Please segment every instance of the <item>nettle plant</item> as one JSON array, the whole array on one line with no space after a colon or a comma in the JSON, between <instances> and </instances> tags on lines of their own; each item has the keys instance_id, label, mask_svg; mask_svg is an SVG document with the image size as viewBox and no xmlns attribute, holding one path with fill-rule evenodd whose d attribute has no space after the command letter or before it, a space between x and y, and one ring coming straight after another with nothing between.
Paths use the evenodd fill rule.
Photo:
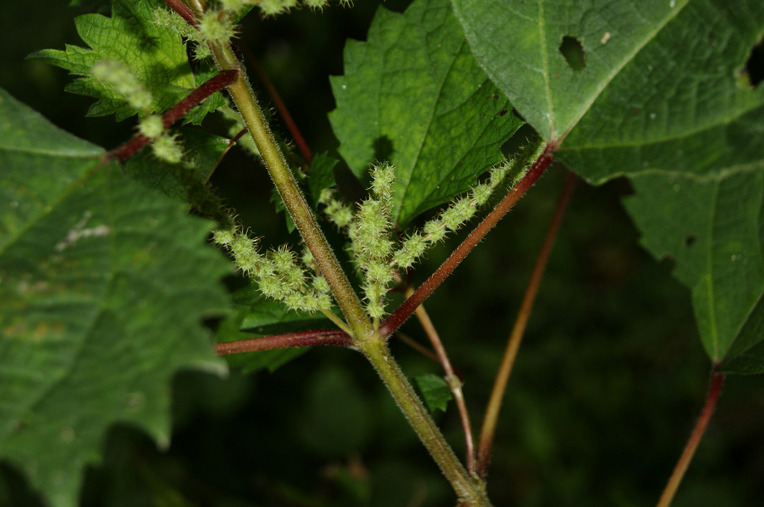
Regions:
<instances>
[{"instance_id":1,"label":"nettle plant","mask_svg":"<svg viewBox=\"0 0 764 507\"><path fill-rule=\"evenodd\" d=\"M505 389L545 265L577 175L597 184L625 175L636 192L625 205L651 254L675 260L675 276L689 288L702 344L712 364L706 405L658 505L669 505L709 420L726 374L764 373L764 257L761 219L764 199L764 87L757 85L756 47L764 33L764 3L758 0L595 1L575 6L563 1L469 0L416 0L401 14L379 8L365 42L347 41L343 75L330 78L337 108L329 115L342 161L369 192L359 199L350 199L334 179L339 159L326 153L313 156L296 127L289 126L295 145L275 137L261 103L278 97L256 97L239 50L237 25L253 8L264 16L287 15L292 8L325 9L327 0L114 0L111 17L95 14L76 18L77 31L87 46L38 51L33 56L76 74L67 91L97 98L88 114L137 119L136 136L110 152L60 130L0 89L0 203L0 456L24 472L31 485L57 507L76 504L83 466L96 461L105 431L115 422L133 423L165 446L169 439L169 379L183 367L226 373L225 355L244 369L278 366L307 346L332 345L355 349L369 361L452 488L459 505L491 505L486 490L492 445ZM506 348L477 440L474 435L459 378L422 304L556 159L571 170ZM254 155L253 170L267 169L275 188L275 201L299 234L300 242L267 249L207 180L233 145ZM388 347L388 339L415 313L444 373L417 378L420 399ZM463 428L465 459L458 458L429 412L453 400ZM418 286L411 282L419 261L455 231L471 227L443 264ZM248 333L255 313L260 325L324 321L320 326L262 337ZM233 268L252 285L236 294L236 309L219 280ZM187 127L224 121L229 138ZM201 319L223 314L213 346ZM344 242L333 249L321 227Z\"/></svg>"}]
</instances>

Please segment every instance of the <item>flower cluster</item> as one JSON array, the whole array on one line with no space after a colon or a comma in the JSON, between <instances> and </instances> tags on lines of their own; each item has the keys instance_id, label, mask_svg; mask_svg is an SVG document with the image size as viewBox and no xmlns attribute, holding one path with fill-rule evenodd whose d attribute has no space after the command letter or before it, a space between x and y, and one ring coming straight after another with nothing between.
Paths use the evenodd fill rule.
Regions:
<instances>
[{"instance_id":1,"label":"flower cluster","mask_svg":"<svg viewBox=\"0 0 764 507\"><path fill-rule=\"evenodd\" d=\"M305 267L313 260L308 256L303 255L304 262L300 262L296 253L284 245L263 254L259 252L258 241L253 239L237 225L230 228L213 232L213 242L226 248L231 254L235 263L243 273L257 283L260 291L267 297L284 303L288 308L310 312L327 311L333 306L329 285L321 275L309 275Z\"/></svg>"},{"instance_id":2,"label":"flower cluster","mask_svg":"<svg viewBox=\"0 0 764 507\"><path fill-rule=\"evenodd\" d=\"M138 128L139 132L151 140L154 154L160 159L173 164L179 163L183 156L183 151L175 135L168 133L164 126L162 117L153 113L153 98L151 92L147 90L136 76L121 62L109 60L103 60L95 63L91 69L91 75L94 80L112 88L114 92L122 97L134 108L138 110L141 117Z\"/></svg>"},{"instance_id":3,"label":"flower cluster","mask_svg":"<svg viewBox=\"0 0 764 507\"><path fill-rule=\"evenodd\" d=\"M517 164L513 161L507 161L492 168L486 181L479 183L465 195L457 198L434 218L401 240L394 237L392 219L394 168L390 165L374 166L371 171L372 181L369 197L358 204L356 210L336 198L335 191L330 188L322 192L319 203L323 205L325 216L348 235L350 254L362 278L366 310L369 316L377 322L385 315L385 296L396 277L397 270L406 270L415 264L431 246L445 238L448 233L459 229L474 216L478 208L486 203L497 188L504 183Z\"/></svg>"}]
</instances>

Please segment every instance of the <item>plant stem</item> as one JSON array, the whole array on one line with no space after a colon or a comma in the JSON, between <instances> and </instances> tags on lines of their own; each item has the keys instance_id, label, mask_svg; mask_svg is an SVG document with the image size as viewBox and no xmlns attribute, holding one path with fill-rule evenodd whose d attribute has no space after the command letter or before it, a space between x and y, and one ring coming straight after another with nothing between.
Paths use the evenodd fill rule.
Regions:
<instances>
[{"instance_id":1,"label":"plant stem","mask_svg":"<svg viewBox=\"0 0 764 507\"><path fill-rule=\"evenodd\" d=\"M192 26L196 28L197 23L193 13L185 3L181 0L164 0L166 4L183 18L187 22Z\"/></svg>"},{"instance_id":2,"label":"plant stem","mask_svg":"<svg viewBox=\"0 0 764 507\"><path fill-rule=\"evenodd\" d=\"M476 473L476 462L474 442L471 424L462 389L462 381L455 373L439 335L433 323L423 305L419 305L415 312L418 319L429 339L435 351L437 358L445 373L446 379L455 401L465 437L465 447L467 471L474 477ZM406 292L407 297L411 296L413 289L409 286Z\"/></svg>"},{"instance_id":3,"label":"plant stem","mask_svg":"<svg viewBox=\"0 0 764 507\"><path fill-rule=\"evenodd\" d=\"M310 165L313 155L305 140L277 90L270 79L268 75L259 63L254 54L248 46L244 44L240 44L239 46L257 75L262 85L265 89L282 118L285 125L291 134L297 147L305 160Z\"/></svg>"},{"instance_id":4,"label":"plant stem","mask_svg":"<svg viewBox=\"0 0 764 507\"><path fill-rule=\"evenodd\" d=\"M163 128L167 129L191 110L213 94L227 87L237 79L238 71L235 69L222 72L206 81L162 115ZM136 134L133 138L121 146L105 154L106 159L116 157L123 163L152 141L144 134Z\"/></svg>"},{"instance_id":5,"label":"plant stem","mask_svg":"<svg viewBox=\"0 0 764 507\"><path fill-rule=\"evenodd\" d=\"M209 47L214 58L221 70L239 70L238 79L227 88L235 103L259 151L265 165L291 217L314 258L318 268L328 283L336 301L353 331L354 338L358 340L367 339L373 332L373 328L358 297L347 278L302 194L288 165L272 134L252 89L230 44L209 43ZM204 2L200 0L189 0L190 7L196 11L197 16L204 11Z\"/></svg>"},{"instance_id":6,"label":"plant stem","mask_svg":"<svg viewBox=\"0 0 764 507\"><path fill-rule=\"evenodd\" d=\"M716 406L722 387L724 378L724 374L716 371L716 366L714 366L704 405L698 420L667 484L656 507L669 507L678 488L704 434L708 424Z\"/></svg>"},{"instance_id":7,"label":"plant stem","mask_svg":"<svg viewBox=\"0 0 764 507\"><path fill-rule=\"evenodd\" d=\"M430 416L427 410L392 356L384 338L377 334L373 338L359 344L358 347L371 363L384 382L412 427L454 489L462 505L475 507L492 505L486 494L484 481L470 475L461 463Z\"/></svg>"},{"instance_id":8,"label":"plant stem","mask_svg":"<svg viewBox=\"0 0 764 507\"><path fill-rule=\"evenodd\" d=\"M312 346L319 345L352 346L353 342L348 334L339 330L317 330L282 334L257 338L246 339L215 344L215 352L219 355L224 355L257 351L270 350L292 347Z\"/></svg>"},{"instance_id":9,"label":"plant stem","mask_svg":"<svg viewBox=\"0 0 764 507\"><path fill-rule=\"evenodd\" d=\"M457 266L528 190L553 161L552 152L556 149L556 145L549 143L530 169L510 191L470 234L465 239L430 277L383 322L379 329L381 336L388 336L400 327L411 315L453 271Z\"/></svg>"},{"instance_id":10,"label":"plant stem","mask_svg":"<svg viewBox=\"0 0 764 507\"><path fill-rule=\"evenodd\" d=\"M535 300L542 277L568 203L575 187L577 178L573 172L569 173L538 255L516 319L505 350L487 406L479 440L477 457L478 461L477 470L481 477L485 477L490 460L497 422L507 385Z\"/></svg>"}]
</instances>

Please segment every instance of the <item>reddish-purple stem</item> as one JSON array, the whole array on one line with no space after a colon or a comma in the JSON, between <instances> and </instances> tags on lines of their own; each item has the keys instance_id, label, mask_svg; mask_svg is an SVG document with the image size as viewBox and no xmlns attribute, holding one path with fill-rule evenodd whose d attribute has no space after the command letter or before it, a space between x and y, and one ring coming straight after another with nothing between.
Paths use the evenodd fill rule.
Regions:
<instances>
[{"instance_id":1,"label":"reddish-purple stem","mask_svg":"<svg viewBox=\"0 0 764 507\"><path fill-rule=\"evenodd\" d=\"M238 77L238 70L227 70L220 73L207 81L194 90L187 96L162 115L163 126L166 130L169 127L208 97L232 84ZM118 158L120 162L124 162L134 155L152 141L144 135L139 133L126 143L107 154L105 158Z\"/></svg>"},{"instance_id":2,"label":"reddish-purple stem","mask_svg":"<svg viewBox=\"0 0 764 507\"><path fill-rule=\"evenodd\" d=\"M192 26L197 27L197 22L191 9L181 0L164 0L166 4L178 14Z\"/></svg>"},{"instance_id":3,"label":"reddish-purple stem","mask_svg":"<svg viewBox=\"0 0 764 507\"><path fill-rule=\"evenodd\" d=\"M215 351L219 355L279 349L294 347L325 345L329 345L350 347L353 343L351 337L342 330L317 330L291 333L219 343L215 345Z\"/></svg>"},{"instance_id":4,"label":"reddish-purple stem","mask_svg":"<svg viewBox=\"0 0 764 507\"><path fill-rule=\"evenodd\" d=\"M554 159L552 153L557 145L549 143L531 168L502 200L465 239L427 280L386 319L379 328L379 333L383 336L388 336L397 330L452 272L470 252L515 204L544 172Z\"/></svg>"},{"instance_id":5,"label":"reddish-purple stem","mask_svg":"<svg viewBox=\"0 0 764 507\"><path fill-rule=\"evenodd\" d=\"M718 401L722 388L725 376L724 374L717 371L718 364L713 366L711 380L706 395L706 399L699 417L687 443L664 490L656 507L669 507L696 451L702 439Z\"/></svg>"}]
</instances>

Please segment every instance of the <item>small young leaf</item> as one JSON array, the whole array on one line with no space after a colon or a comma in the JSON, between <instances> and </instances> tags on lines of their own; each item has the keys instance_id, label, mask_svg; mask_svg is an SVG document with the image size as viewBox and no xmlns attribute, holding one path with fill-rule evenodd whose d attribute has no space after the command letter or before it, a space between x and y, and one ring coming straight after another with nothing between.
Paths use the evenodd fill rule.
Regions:
<instances>
[{"instance_id":1,"label":"small young leaf","mask_svg":"<svg viewBox=\"0 0 764 507\"><path fill-rule=\"evenodd\" d=\"M355 174L362 176L375 161L388 161L396 167L395 193L393 199L393 221L402 227L419 214L446 201L474 184L477 176L501 159L500 147L523 123L510 112L512 107L485 75L471 54L447 0L416 0L402 15L379 8L370 29L367 42L348 41L345 51L345 75L330 79L338 108L330 114L332 126L341 143L339 151Z\"/></svg>"},{"instance_id":2,"label":"small young leaf","mask_svg":"<svg viewBox=\"0 0 764 507\"><path fill-rule=\"evenodd\" d=\"M452 400L452 393L447 383L442 377L432 374L425 374L415 378L416 383L423 397L425 403L429 410L434 413L438 410L445 412L449 401Z\"/></svg>"},{"instance_id":3,"label":"small young leaf","mask_svg":"<svg viewBox=\"0 0 764 507\"><path fill-rule=\"evenodd\" d=\"M193 75L189 65L185 45L180 35L171 28L154 23L153 8L165 8L161 0L113 0L112 18L96 14L87 14L75 18L78 34L91 49L68 45L64 51L51 49L39 51L31 56L68 70L73 74L83 76L67 86L67 91L82 95L92 96L98 99L89 109L88 116L116 115L116 120L120 121L139 112L110 86L90 77L91 68L99 61L117 61L128 69L152 95L154 112L163 112L178 102L199 84ZM208 108L192 111L190 118L195 123L200 122ZM214 101L221 101L220 95L216 94Z\"/></svg>"},{"instance_id":4,"label":"small young leaf","mask_svg":"<svg viewBox=\"0 0 764 507\"><path fill-rule=\"evenodd\" d=\"M107 428L117 421L131 423L145 430L163 446L169 443L170 378L180 369L190 367L225 372L225 363L214 356L209 335L199 323L204 316L224 308L227 300L218 279L230 269L222 256L204 244L210 224L186 214L184 205L130 181L114 163L98 169L103 150L60 131L0 89L0 198L3 204L0 221L0 457L23 469L34 487L41 490L55 507L75 506L83 466L97 461Z\"/></svg>"},{"instance_id":5,"label":"small young leaf","mask_svg":"<svg viewBox=\"0 0 764 507\"><path fill-rule=\"evenodd\" d=\"M311 167L308 175L307 184L311 200L314 207L318 206L320 196L323 190L335 185L335 180L334 169L338 162L337 160L326 153L317 153L314 157L311 163Z\"/></svg>"}]
</instances>

